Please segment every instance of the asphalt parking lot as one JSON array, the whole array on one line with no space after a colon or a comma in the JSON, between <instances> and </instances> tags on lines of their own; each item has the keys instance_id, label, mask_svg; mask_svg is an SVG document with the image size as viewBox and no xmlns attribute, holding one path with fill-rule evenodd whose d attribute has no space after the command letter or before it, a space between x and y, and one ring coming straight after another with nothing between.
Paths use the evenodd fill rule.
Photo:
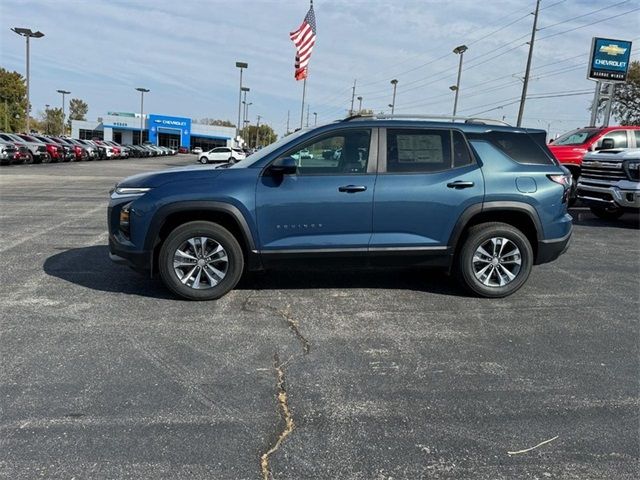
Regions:
<instances>
[{"instance_id":1,"label":"asphalt parking lot","mask_svg":"<svg viewBox=\"0 0 640 480\"><path fill-rule=\"evenodd\" d=\"M117 180L134 173L194 162L193 156L0 168L1 267L0 328L0 478L182 478L371 479L457 478L504 479L524 478L637 479L639 460L639 382L640 232L637 218L627 215L617 222L599 221L586 210L573 211L576 223L572 247L557 262L535 268L527 285L510 299L488 300L468 297L442 273L425 271L275 272L245 277L237 289L218 302L196 303L175 299L160 285L108 260L105 216L108 191Z\"/></svg>"}]
</instances>

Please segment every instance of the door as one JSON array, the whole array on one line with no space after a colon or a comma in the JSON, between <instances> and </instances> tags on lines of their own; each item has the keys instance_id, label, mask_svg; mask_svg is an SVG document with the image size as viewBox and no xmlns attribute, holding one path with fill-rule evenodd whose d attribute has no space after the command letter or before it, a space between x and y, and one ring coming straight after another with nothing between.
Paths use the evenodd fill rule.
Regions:
<instances>
[{"instance_id":1,"label":"door","mask_svg":"<svg viewBox=\"0 0 640 480\"><path fill-rule=\"evenodd\" d=\"M319 136L285 153L282 157L293 157L297 166L296 174L289 175L271 175L267 168L259 179L256 188L257 217L261 249L263 253L320 251L329 252L366 252L371 235L372 221L372 202L375 179L377 148L370 148L374 143L371 129L357 128L346 128Z\"/></svg>"},{"instance_id":2,"label":"door","mask_svg":"<svg viewBox=\"0 0 640 480\"><path fill-rule=\"evenodd\" d=\"M442 129L399 128L380 130L381 166L375 188L373 210L373 232L370 251L383 250L444 250L457 220L465 209L472 204L482 202L484 195L484 183L481 170L473 157L462 133L456 130Z\"/></svg>"}]
</instances>

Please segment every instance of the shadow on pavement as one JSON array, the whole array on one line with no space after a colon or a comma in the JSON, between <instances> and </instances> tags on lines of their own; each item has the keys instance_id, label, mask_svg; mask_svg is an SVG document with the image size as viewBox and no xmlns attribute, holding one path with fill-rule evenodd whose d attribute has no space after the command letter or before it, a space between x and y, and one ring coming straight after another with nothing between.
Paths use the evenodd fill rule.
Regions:
<instances>
[{"instance_id":1,"label":"shadow on pavement","mask_svg":"<svg viewBox=\"0 0 640 480\"><path fill-rule=\"evenodd\" d=\"M245 274L236 288L242 290L287 290L310 289L358 289L362 288L377 289L390 289L420 291L456 296L466 296L461 288L441 270L413 269L370 269L319 271L278 270ZM108 257L108 247L105 245L68 249L46 259L43 269L47 274L90 289L108 292L113 292L157 298L168 299L176 298L163 286L159 279L153 279L110 261Z\"/></svg>"},{"instance_id":2,"label":"shadow on pavement","mask_svg":"<svg viewBox=\"0 0 640 480\"><path fill-rule=\"evenodd\" d=\"M597 217L587 209L570 209L569 213L572 215L574 225L593 227L608 227L628 229L640 229L640 215L632 213L625 213L623 216L616 220L604 220Z\"/></svg>"}]
</instances>

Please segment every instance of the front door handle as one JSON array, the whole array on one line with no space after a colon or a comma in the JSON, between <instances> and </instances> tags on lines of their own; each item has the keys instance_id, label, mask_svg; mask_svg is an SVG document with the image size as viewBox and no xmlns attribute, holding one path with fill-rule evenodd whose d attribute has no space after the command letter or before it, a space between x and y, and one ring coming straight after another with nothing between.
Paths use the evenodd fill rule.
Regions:
<instances>
[{"instance_id":1,"label":"front door handle","mask_svg":"<svg viewBox=\"0 0 640 480\"><path fill-rule=\"evenodd\" d=\"M449 188L460 189L469 188L474 186L474 182L468 181L462 181L458 180L447 184L448 189Z\"/></svg>"},{"instance_id":2,"label":"front door handle","mask_svg":"<svg viewBox=\"0 0 640 480\"><path fill-rule=\"evenodd\" d=\"M366 191L368 187L361 185L348 185L344 186L340 186L338 189L339 192L353 193Z\"/></svg>"}]
</instances>

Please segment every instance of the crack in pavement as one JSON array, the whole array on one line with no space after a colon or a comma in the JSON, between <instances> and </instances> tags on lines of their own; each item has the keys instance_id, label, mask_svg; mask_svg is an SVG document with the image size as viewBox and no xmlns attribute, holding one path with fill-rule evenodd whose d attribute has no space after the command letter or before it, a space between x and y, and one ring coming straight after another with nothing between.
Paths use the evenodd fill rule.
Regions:
<instances>
[{"instance_id":1,"label":"crack in pavement","mask_svg":"<svg viewBox=\"0 0 640 480\"><path fill-rule=\"evenodd\" d=\"M258 305L252 301L253 297L252 293L242 302L241 310L245 312L256 313L261 313L260 309L264 309L269 310L282 318L286 323L289 328L300 342L302 344L303 354L306 355L310 352L311 344L301 332L299 328L299 321L295 319L291 313L291 308L289 303L283 311L275 307L268 305ZM252 304L256 309L251 309Z\"/></svg>"},{"instance_id":2,"label":"crack in pavement","mask_svg":"<svg viewBox=\"0 0 640 480\"><path fill-rule=\"evenodd\" d=\"M284 365L280 363L279 357L277 353L274 354L274 367L277 377L277 393L278 405L281 412L281 417L285 423L285 427L279 434L274 444L264 453L260 456L260 463L263 480L269 480L273 478L269 459L271 455L277 451L284 440L293 432L295 425L291 411L288 402L288 398L285 384Z\"/></svg>"}]
</instances>

